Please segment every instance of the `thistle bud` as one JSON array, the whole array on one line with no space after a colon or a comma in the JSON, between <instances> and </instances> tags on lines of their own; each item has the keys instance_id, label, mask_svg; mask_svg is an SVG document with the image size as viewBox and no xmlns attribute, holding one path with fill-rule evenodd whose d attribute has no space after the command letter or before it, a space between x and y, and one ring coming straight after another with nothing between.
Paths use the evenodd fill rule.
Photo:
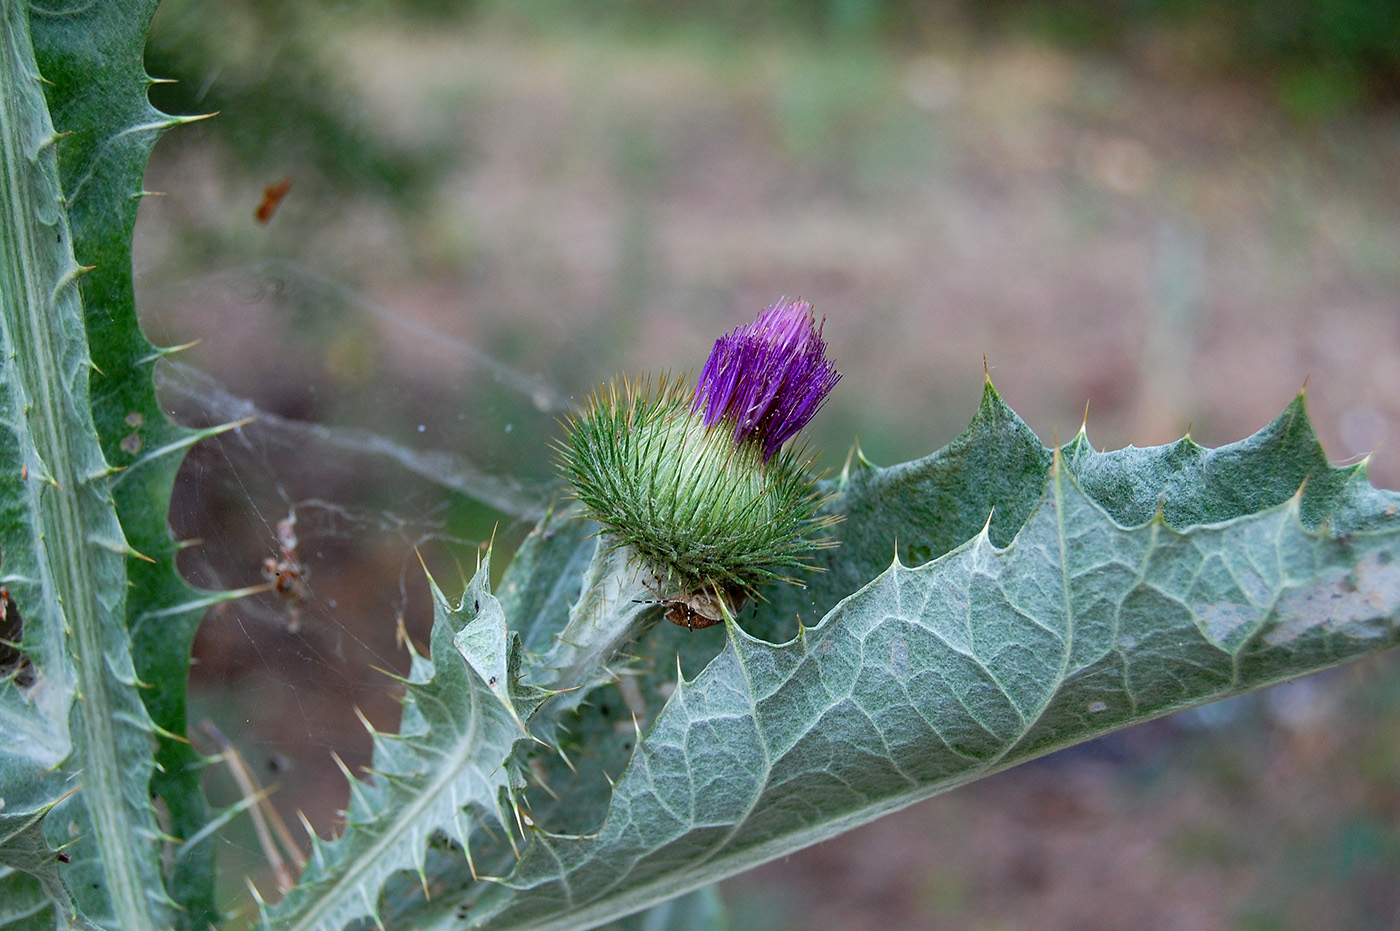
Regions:
<instances>
[{"instance_id":1,"label":"thistle bud","mask_svg":"<svg viewBox=\"0 0 1400 931\"><path fill-rule=\"evenodd\" d=\"M813 536L831 520L817 515L823 500L807 472L808 458L784 445L812 419L840 376L825 355L825 343L809 303L782 300L716 342L693 391L681 380L621 381L593 395L583 411L570 419L567 441L561 446L562 465L589 517L599 522L610 545L630 547L652 572L669 620L692 629L719 622L762 585L775 580L791 580L822 541Z\"/></svg>"}]
</instances>

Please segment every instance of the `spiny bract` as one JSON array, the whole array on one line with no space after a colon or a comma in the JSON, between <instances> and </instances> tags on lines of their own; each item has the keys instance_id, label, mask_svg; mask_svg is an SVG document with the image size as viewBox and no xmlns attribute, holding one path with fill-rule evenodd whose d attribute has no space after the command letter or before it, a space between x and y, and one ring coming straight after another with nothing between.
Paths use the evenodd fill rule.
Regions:
<instances>
[{"instance_id":1,"label":"spiny bract","mask_svg":"<svg viewBox=\"0 0 1400 931\"><path fill-rule=\"evenodd\" d=\"M733 606L771 580L796 581L793 573L822 541L813 536L832 521L818 514L823 500L808 472L803 452L782 448L815 414L840 376L829 359L809 303L778 301L749 323L718 339L693 392L682 379L616 381L592 396L583 411L570 418L567 440L560 445L561 463L588 515L599 522L611 544L631 546L655 573L661 586L678 594L711 592Z\"/></svg>"}]
</instances>

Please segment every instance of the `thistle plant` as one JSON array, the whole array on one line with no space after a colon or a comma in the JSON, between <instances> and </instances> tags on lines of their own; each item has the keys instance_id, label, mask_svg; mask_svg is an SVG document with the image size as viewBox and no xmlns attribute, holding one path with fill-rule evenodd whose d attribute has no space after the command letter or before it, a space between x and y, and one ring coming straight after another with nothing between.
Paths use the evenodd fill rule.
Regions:
<instances>
[{"instance_id":1,"label":"thistle plant","mask_svg":"<svg viewBox=\"0 0 1400 931\"><path fill-rule=\"evenodd\" d=\"M367 778L348 773L351 799L337 838L310 837L305 870L278 901L258 899L260 927L289 931L360 929L584 929L684 896L643 924L713 931L726 926L712 883L950 788L1119 728L1382 651L1400 642L1400 495L1370 486L1365 464L1329 465L1298 399L1259 433L1217 451L1192 443L1098 452L1084 434L1047 448L989 384L966 432L923 459L882 469L854 454L839 479L819 491L794 440L839 379L809 305L782 300L717 342L692 391L678 378L620 382L601 391L571 420L560 458L581 506L548 515L522 545L493 592L488 554L455 602L436 588L429 654L411 650L399 730L376 734ZM141 60L152 0L48 8L0 0L0 556L0 930L201 931L227 923L214 895L220 831L261 798L219 813L206 805L184 710L190 650L201 611L242 592L195 592L180 579L165 512L182 452L202 436L166 421L151 384L157 350L138 331L131 277L131 234L146 156L160 131L179 122L151 109ZM744 619L706 637L657 623L663 612L686 629L725 622L748 599Z\"/></svg>"},{"instance_id":2,"label":"thistle plant","mask_svg":"<svg viewBox=\"0 0 1400 931\"><path fill-rule=\"evenodd\" d=\"M820 513L824 503L803 450L786 444L815 416L839 378L809 303L782 299L760 313L757 319L717 339L693 391L682 379L624 380L593 394L583 411L568 420L566 439L559 445L561 464L585 515L598 523L600 540L569 622L543 660L543 672L530 681L544 688L577 690L560 704L580 702L587 687L610 680L613 660L663 614L672 623L693 630L720 624L769 582L795 583L815 551L832 543L818 535L836 519Z\"/></svg>"},{"instance_id":3,"label":"thistle plant","mask_svg":"<svg viewBox=\"0 0 1400 931\"><path fill-rule=\"evenodd\" d=\"M792 582L814 549L827 543L815 537L832 519L817 516L821 503L804 451L783 446L815 416L839 378L809 303L783 299L765 309L753 323L738 328L717 340L692 393L683 380L622 381L594 395L585 411L570 420L567 440L561 445L563 467L588 515L600 524L610 548L627 547L643 562L672 622L694 629L718 623L761 586L777 580Z\"/></svg>"}]
</instances>

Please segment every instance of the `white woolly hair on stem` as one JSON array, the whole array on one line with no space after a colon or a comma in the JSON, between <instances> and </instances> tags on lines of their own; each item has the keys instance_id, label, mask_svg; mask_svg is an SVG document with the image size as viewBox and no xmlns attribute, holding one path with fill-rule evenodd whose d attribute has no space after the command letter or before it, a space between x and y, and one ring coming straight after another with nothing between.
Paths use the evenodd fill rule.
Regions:
<instances>
[{"instance_id":1,"label":"white woolly hair on stem","mask_svg":"<svg viewBox=\"0 0 1400 931\"><path fill-rule=\"evenodd\" d=\"M568 708L578 707L593 686L611 681L616 677L610 666L616 656L662 617L655 589L660 582L655 573L628 545L618 545L600 534L592 558L584 574L580 596L570 611L569 621L541 662L542 676L530 684L540 687L569 693L558 699Z\"/></svg>"}]
</instances>

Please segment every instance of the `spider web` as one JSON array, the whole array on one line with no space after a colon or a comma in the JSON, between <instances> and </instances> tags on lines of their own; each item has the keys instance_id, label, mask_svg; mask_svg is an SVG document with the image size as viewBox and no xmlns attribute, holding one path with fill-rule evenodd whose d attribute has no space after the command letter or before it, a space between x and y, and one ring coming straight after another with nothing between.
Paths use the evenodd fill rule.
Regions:
<instances>
[{"instance_id":1,"label":"spider web","mask_svg":"<svg viewBox=\"0 0 1400 931\"><path fill-rule=\"evenodd\" d=\"M163 362L157 372L157 393L173 419L192 426L238 424L192 450L180 472L171 510L172 529L187 544L178 566L194 585L214 591L263 585L264 592L222 604L205 616L193 653L190 724L194 740L211 755L226 743L237 751L254 787L274 786L271 803L288 823L301 811L322 835L332 834L347 791L336 756L354 772L369 762L369 740L359 715L382 730L397 727L399 689L387 673L407 671L406 637L423 650L431 623L425 568L449 591L460 587L492 540L501 567L519 539L560 494L545 445L566 405L562 392L543 377L527 374L453 335L393 314L348 285L334 284L290 261L274 261L187 280L147 298L154 306L177 295L186 306L228 302L235 312L291 321L313 331L332 318L338 339L414 340L438 369L455 371L457 380L421 397L409 386L376 376L351 386L352 398L323 399L336 389L306 355L278 360L285 378L233 387L206 369L220 370L226 339L217 334L197 349L203 368L181 361ZM248 876L269 892L268 860L277 858L256 841L246 822L227 833L226 877ZM210 770L209 789L215 803L229 803L248 790L233 766ZM465 399L456 412L432 410L446 393ZM433 448L447 434L455 449ZM286 339L278 349L297 351Z\"/></svg>"}]
</instances>

